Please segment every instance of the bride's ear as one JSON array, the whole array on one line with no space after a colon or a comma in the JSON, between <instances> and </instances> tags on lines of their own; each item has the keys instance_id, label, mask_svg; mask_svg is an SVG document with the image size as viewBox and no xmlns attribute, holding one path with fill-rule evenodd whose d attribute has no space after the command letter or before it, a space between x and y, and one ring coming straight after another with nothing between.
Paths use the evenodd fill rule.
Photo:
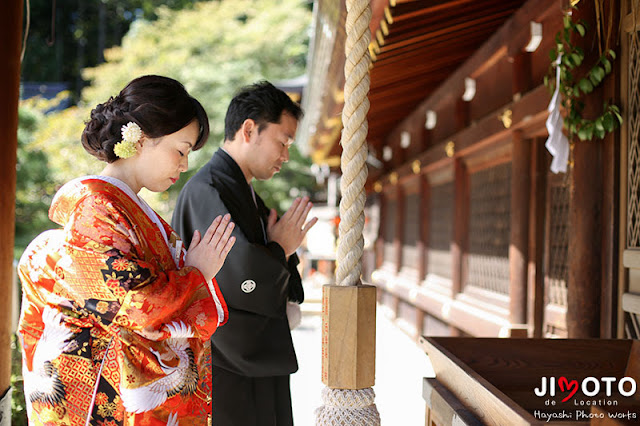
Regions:
<instances>
[{"instance_id":1,"label":"bride's ear","mask_svg":"<svg viewBox=\"0 0 640 426\"><path fill-rule=\"evenodd\" d=\"M144 145L148 140L147 136L143 134L142 135L136 144L137 148L140 148L144 146Z\"/></svg>"}]
</instances>

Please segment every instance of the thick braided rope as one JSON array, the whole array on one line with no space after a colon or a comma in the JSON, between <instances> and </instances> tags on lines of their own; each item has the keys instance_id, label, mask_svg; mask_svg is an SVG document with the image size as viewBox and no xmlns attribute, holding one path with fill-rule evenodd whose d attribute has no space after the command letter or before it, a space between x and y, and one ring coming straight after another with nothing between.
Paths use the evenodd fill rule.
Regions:
<instances>
[{"instance_id":1,"label":"thick braided rope","mask_svg":"<svg viewBox=\"0 0 640 426\"><path fill-rule=\"evenodd\" d=\"M376 426L380 425L380 417L374 403L375 396L374 391L370 388L359 390L354 390L334 389L324 388L322 394L323 406L319 407L315 412L316 416L316 425L355 426Z\"/></svg>"},{"instance_id":2,"label":"thick braided rope","mask_svg":"<svg viewBox=\"0 0 640 426\"><path fill-rule=\"evenodd\" d=\"M337 251L337 259L336 284L346 286L359 284L361 271L361 261L364 243L362 231L364 227L364 207L366 199L364 187L367 176L366 160L367 156L366 136L368 132L367 115L369 108L368 94L370 85L369 74L370 58L368 52L370 37L369 25L371 18L371 8L368 0L347 0L346 38L345 85L344 92L345 104L342 115L342 119L344 126L341 142L343 150L341 161L342 174L341 183L342 198L340 204L340 212L339 239Z\"/></svg>"},{"instance_id":3,"label":"thick braided rope","mask_svg":"<svg viewBox=\"0 0 640 426\"><path fill-rule=\"evenodd\" d=\"M369 107L368 95L370 83L369 78L370 58L368 52L370 37L369 25L371 18L371 8L368 0L347 0L346 39L345 86L344 92L345 104L342 115L344 127L341 143L343 150L341 161L342 168L339 236L337 259L336 284L344 286L358 285L360 279L363 248L364 208L366 198L364 187L367 176L366 160L367 156L366 138L368 133L367 114ZM316 425L327 426L380 426L380 417L374 402L374 393L372 388L355 390L345 389L332 389L325 387L322 393L323 405L316 410Z\"/></svg>"}]
</instances>

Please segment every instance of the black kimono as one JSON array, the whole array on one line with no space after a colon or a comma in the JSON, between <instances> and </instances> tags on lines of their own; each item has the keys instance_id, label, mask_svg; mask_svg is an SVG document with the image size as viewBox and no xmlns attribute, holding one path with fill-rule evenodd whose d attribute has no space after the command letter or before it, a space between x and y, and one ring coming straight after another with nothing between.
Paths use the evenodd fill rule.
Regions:
<instances>
[{"instance_id":1,"label":"black kimono","mask_svg":"<svg viewBox=\"0 0 640 426\"><path fill-rule=\"evenodd\" d=\"M257 194L254 195L239 166L224 150L219 149L212 158L183 188L178 198L171 225L188 245L196 229L203 234L216 216L229 212L236 225L233 234L237 239L216 279L229 308L229 318L226 325L217 330L212 339L213 389L213 424L217 426L265 424L278 426L292 424L289 384L289 375L297 370L298 366L286 313L287 300L302 303L304 295L300 276L296 268L299 260L295 254L287 260L282 247L275 242L267 242L266 227L269 210Z\"/></svg>"}]
</instances>

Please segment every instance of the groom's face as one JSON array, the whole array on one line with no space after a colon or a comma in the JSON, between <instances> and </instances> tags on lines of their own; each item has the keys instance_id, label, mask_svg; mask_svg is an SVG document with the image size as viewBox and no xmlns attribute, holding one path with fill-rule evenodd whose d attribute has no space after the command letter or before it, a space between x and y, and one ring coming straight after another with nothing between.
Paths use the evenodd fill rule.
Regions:
<instances>
[{"instance_id":1,"label":"groom's face","mask_svg":"<svg viewBox=\"0 0 640 426\"><path fill-rule=\"evenodd\" d=\"M250 143L255 155L251 155L252 173L255 178L261 180L268 180L281 170L284 163L288 162L289 158L289 149L294 141L298 123L296 119L288 113L285 112L281 115L279 123L269 123L259 132L252 133Z\"/></svg>"}]
</instances>

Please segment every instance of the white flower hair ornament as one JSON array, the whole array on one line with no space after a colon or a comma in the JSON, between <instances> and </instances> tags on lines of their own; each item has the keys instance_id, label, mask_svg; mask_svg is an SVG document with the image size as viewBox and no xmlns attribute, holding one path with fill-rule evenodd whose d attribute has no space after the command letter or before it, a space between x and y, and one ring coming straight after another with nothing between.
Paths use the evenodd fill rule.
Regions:
<instances>
[{"instance_id":1,"label":"white flower hair ornament","mask_svg":"<svg viewBox=\"0 0 640 426\"><path fill-rule=\"evenodd\" d=\"M142 138L142 131L138 124L134 122L128 122L127 124L122 126L121 130L122 140L114 145L114 152L117 157L125 159L133 156L137 153L136 143Z\"/></svg>"}]
</instances>

